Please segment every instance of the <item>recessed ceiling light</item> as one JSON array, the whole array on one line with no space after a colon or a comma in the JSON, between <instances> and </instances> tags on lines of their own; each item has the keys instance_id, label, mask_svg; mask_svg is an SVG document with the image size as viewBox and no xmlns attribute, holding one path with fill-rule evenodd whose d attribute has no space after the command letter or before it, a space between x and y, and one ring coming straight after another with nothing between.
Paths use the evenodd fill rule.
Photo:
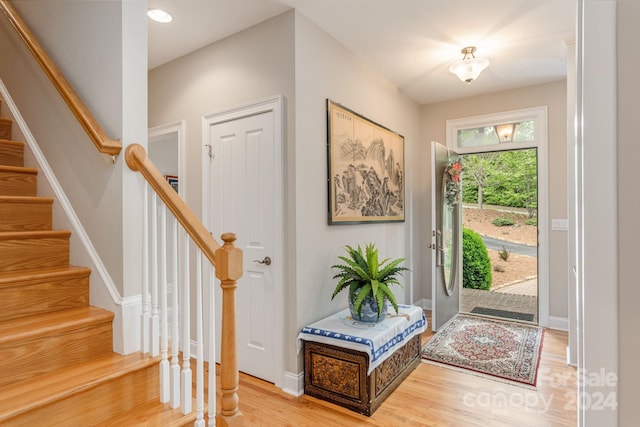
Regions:
<instances>
[{"instance_id":1,"label":"recessed ceiling light","mask_svg":"<svg viewBox=\"0 0 640 427\"><path fill-rule=\"evenodd\" d=\"M172 15L165 11L161 9L149 9L147 12L148 17L153 20L160 23L168 23L172 22L173 18Z\"/></svg>"}]
</instances>

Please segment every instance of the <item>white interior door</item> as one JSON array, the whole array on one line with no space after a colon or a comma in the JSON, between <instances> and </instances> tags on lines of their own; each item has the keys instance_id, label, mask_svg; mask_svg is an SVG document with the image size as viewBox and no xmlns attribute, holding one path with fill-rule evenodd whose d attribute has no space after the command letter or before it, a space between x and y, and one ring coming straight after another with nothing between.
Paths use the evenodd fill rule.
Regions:
<instances>
[{"instance_id":1,"label":"white interior door","mask_svg":"<svg viewBox=\"0 0 640 427\"><path fill-rule=\"evenodd\" d=\"M279 119L273 109L258 109L238 114L233 119L205 118L205 140L211 148L210 152L205 151L205 158L208 162L209 183L210 193L208 197L209 227L216 237L223 232L234 232L238 236L235 244L243 250L244 273L236 290L238 363L239 370L265 380L277 383L277 350L279 343L280 319L277 314L282 312L277 287L281 280L283 260L278 247L278 240L282 234L278 209L279 192L281 188L279 159L281 145L278 141L277 123ZM220 361L221 291L216 285L217 344L216 360Z\"/></svg>"},{"instance_id":2,"label":"white interior door","mask_svg":"<svg viewBox=\"0 0 640 427\"><path fill-rule=\"evenodd\" d=\"M455 152L436 142L432 142L431 155L432 186L431 190L432 220L432 240L430 246L432 254L432 330L436 331L459 312L459 303L462 269L462 233L460 204L449 206L445 205L444 190L444 175L449 162L458 157Z\"/></svg>"}]
</instances>

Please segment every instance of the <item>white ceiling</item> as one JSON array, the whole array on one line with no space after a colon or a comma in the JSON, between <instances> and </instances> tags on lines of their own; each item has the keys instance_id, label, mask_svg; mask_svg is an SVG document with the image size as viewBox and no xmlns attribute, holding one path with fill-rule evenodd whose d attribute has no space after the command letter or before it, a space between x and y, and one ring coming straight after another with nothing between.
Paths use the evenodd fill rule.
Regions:
<instances>
[{"instance_id":1,"label":"white ceiling","mask_svg":"<svg viewBox=\"0 0 640 427\"><path fill-rule=\"evenodd\" d=\"M296 9L327 32L419 103L425 104L558 80L565 78L565 42L574 38L576 23L576 0L244 0L149 0L150 5L163 7L175 16L171 24L149 23L149 69L153 68L291 9ZM477 46L476 56L488 58L492 64L471 84L463 83L448 71L450 64L461 57L460 49L470 45Z\"/></svg>"}]
</instances>

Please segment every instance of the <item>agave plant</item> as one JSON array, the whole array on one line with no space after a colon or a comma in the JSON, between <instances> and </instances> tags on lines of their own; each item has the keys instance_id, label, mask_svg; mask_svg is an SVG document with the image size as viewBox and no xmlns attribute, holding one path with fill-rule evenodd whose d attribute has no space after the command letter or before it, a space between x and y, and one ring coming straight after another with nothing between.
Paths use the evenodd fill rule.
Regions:
<instances>
[{"instance_id":1,"label":"agave plant","mask_svg":"<svg viewBox=\"0 0 640 427\"><path fill-rule=\"evenodd\" d=\"M340 279L332 295L332 301L343 289L349 289L349 300L353 305L354 312L361 316L362 304L368 295L377 302L379 320L382 314L384 300L388 299L398 314L398 305L395 297L388 286L393 284L402 285L398 280L398 275L402 275L402 272L409 269L398 265L405 260L401 258L393 260L389 258L379 261L378 256L378 251L372 242L365 246L364 254L360 246L356 249L348 245L344 247L349 256L338 256L345 264L335 264L331 267L340 271L332 277L336 279Z\"/></svg>"}]
</instances>

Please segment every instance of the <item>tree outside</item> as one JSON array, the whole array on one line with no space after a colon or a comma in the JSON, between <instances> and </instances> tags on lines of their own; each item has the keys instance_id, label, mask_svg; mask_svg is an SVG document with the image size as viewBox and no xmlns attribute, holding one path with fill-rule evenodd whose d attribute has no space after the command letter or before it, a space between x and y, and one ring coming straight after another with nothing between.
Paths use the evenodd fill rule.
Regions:
<instances>
[{"instance_id":1,"label":"tree outside","mask_svg":"<svg viewBox=\"0 0 640 427\"><path fill-rule=\"evenodd\" d=\"M483 153L464 156L462 162L464 173L462 196L464 203L476 203L479 210L483 209L485 204L500 206L526 209L529 219L537 217L537 154L536 149L527 149L502 152Z\"/></svg>"}]
</instances>

